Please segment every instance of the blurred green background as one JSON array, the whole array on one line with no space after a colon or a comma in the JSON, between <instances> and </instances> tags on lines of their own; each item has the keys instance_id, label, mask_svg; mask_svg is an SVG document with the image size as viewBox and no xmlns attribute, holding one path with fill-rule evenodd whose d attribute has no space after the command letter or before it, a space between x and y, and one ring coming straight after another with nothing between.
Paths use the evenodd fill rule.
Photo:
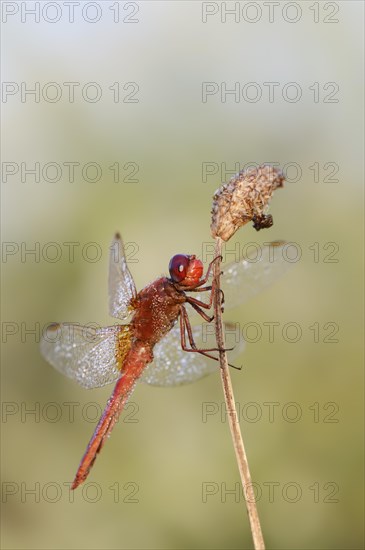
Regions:
<instances>
[{"instance_id":1,"label":"blurred green background","mask_svg":"<svg viewBox=\"0 0 365 550\"><path fill-rule=\"evenodd\" d=\"M363 167L363 2L283 2L274 9L263 2L153 2L76 2L73 23L65 2L40 3L39 22L27 12L35 2L3 2L2 77L6 84L2 107L3 135L3 163L2 194L3 263L2 268L2 548L105 548L252 548L252 543L228 426L225 418L219 373L189 386L165 389L140 385L92 471L88 485L71 494L68 487L112 387L86 391L51 368L39 354L38 331L51 320L113 324L107 313L107 252L113 233L119 229L129 247L130 266L139 289L166 270L171 256L179 252L202 254L210 240L210 211L213 192L233 171L249 162L277 162L287 167L289 183L272 199L273 228L257 233L249 225L235 235L227 248L243 251L247 243L283 239L296 242L303 254L293 269L275 284L244 306L225 313L228 320L258 323L263 333L256 343L247 343L242 372L231 372L252 474L259 492L258 506L267 548L363 548ZM301 336L294 344L282 335L286 323L298 323ZM220 100L223 82L231 90L237 82L243 94ZM21 95L21 81L29 89L39 83L41 96ZM203 82L211 82L217 93L202 101ZM267 322L280 323L272 343L268 338ZM24 172L40 162L40 178ZM68 99L69 82L76 82L74 102ZM224 7L231 10L238 4L239 11L224 18ZM119 182L109 168L119 162ZM299 87L303 95L295 102L289 100ZM273 102L269 97L269 82L275 82ZM204 162L214 173L203 178ZM76 243L73 261L69 254L70 242ZM67 170L76 162L73 182ZM207 404L215 414L202 417ZM98 88L101 100L90 101ZM249 101L261 89L261 100ZM114 102L118 82L120 101Z\"/></svg>"}]
</instances>

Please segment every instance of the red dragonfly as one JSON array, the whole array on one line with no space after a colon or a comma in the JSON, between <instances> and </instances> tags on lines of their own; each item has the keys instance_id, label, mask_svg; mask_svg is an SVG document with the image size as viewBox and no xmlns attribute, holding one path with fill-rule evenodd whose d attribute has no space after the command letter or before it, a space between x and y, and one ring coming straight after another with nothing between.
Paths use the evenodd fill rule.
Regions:
<instances>
[{"instance_id":1,"label":"red dragonfly","mask_svg":"<svg viewBox=\"0 0 365 550\"><path fill-rule=\"evenodd\" d=\"M94 328L68 323L50 324L41 343L41 351L45 359L54 367L86 388L97 388L117 380L115 387L85 452L73 482L72 489L76 488L86 479L97 456L111 432L133 389L137 380L156 385L170 386L192 382L210 373L217 371L216 346L202 347L202 326L191 327L186 308L187 303L209 323L212 319L204 310L211 309L213 296L212 285L208 284L214 261L210 263L205 276L203 276L203 263L193 255L177 254L171 260L169 266L170 277L160 277L137 293L133 278L129 270L121 237L118 233L112 242L109 269L109 311L111 316L125 321L131 315L130 324L120 324L103 328ZM286 244L278 241L260 249L261 255L254 261L246 259L225 266L221 281L225 299L232 306L243 302L269 284L285 271L289 265L280 249ZM202 301L201 296L193 297L186 293L210 292L208 303ZM235 348L236 355L242 351L242 338ZM185 343L188 335L189 346Z\"/></svg>"}]
</instances>

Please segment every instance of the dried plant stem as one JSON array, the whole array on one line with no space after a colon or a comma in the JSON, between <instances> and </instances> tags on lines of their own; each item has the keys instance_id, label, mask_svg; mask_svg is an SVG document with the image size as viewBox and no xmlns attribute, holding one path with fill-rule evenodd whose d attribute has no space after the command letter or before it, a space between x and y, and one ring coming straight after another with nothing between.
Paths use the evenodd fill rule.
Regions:
<instances>
[{"instance_id":1,"label":"dried plant stem","mask_svg":"<svg viewBox=\"0 0 365 550\"><path fill-rule=\"evenodd\" d=\"M231 433L243 489L255 550L264 550L265 546L258 514L255 497L250 474L248 462L241 434L237 413L226 353L219 351L221 377ZM225 344L221 311L221 300L220 283L221 262L219 258L214 265L214 276L216 283L214 301L214 309L217 343L219 348L225 348ZM215 257L222 255L222 241L218 236L216 239Z\"/></svg>"}]
</instances>

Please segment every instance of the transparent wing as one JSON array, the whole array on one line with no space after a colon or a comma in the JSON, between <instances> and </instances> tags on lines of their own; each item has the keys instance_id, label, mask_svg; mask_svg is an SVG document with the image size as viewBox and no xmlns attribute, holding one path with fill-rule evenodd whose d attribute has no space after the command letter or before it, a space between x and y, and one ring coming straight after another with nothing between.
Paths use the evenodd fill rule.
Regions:
<instances>
[{"instance_id":1,"label":"transparent wing","mask_svg":"<svg viewBox=\"0 0 365 550\"><path fill-rule=\"evenodd\" d=\"M205 376L214 372L219 372L219 363L209 358L197 353L190 353L182 350L180 340L180 327L176 326L154 347L154 361L145 370L140 380L145 383L158 386L170 386L186 384L193 382ZM225 330L226 344L227 348L234 347L232 351L227 354L230 362L244 350L244 342L240 333L238 324L225 323ZM213 323L205 323L192 328L194 340L198 348L211 348L216 346Z\"/></svg>"},{"instance_id":2,"label":"transparent wing","mask_svg":"<svg viewBox=\"0 0 365 550\"><path fill-rule=\"evenodd\" d=\"M41 352L44 358L57 370L76 381L85 388L94 388L103 386L117 380L121 374L117 367L116 352L117 341L123 326L114 326L102 328L94 328L68 323L50 325L41 340Z\"/></svg>"},{"instance_id":3,"label":"transparent wing","mask_svg":"<svg viewBox=\"0 0 365 550\"><path fill-rule=\"evenodd\" d=\"M130 303L132 299L136 297L137 292L133 278L128 268L123 243L120 235L116 234L110 246L109 273L109 312L111 316L121 319L126 319L130 313Z\"/></svg>"},{"instance_id":4,"label":"transparent wing","mask_svg":"<svg viewBox=\"0 0 365 550\"><path fill-rule=\"evenodd\" d=\"M282 241L278 241L266 246L257 248L252 256L244 259L239 262L230 263L223 267L223 274L221 280L221 286L224 293L225 302L224 306L225 310L244 303L265 288L269 286L283 275L294 264L289 261L286 252L286 248L288 244Z\"/></svg>"},{"instance_id":5,"label":"transparent wing","mask_svg":"<svg viewBox=\"0 0 365 550\"><path fill-rule=\"evenodd\" d=\"M255 247L254 253L238 262L233 262L222 267L221 288L224 293L224 311L237 306L241 305L247 301L280 278L294 264L288 260L286 252L287 243L283 241L275 241L264 247ZM208 292L194 294L193 296L207 303ZM189 308L189 316L193 317L198 314Z\"/></svg>"}]
</instances>

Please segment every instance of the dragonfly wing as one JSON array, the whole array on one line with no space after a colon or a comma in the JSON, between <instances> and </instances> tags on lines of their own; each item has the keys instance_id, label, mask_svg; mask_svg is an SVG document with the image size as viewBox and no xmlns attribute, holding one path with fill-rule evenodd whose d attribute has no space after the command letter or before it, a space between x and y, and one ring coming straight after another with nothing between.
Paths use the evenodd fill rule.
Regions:
<instances>
[{"instance_id":1,"label":"dragonfly wing","mask_svg":"<svg viewBox=\"0 0 365 550\"><path fill-rule=\"evenodd\" d=\"M244 303L273 283L288 271L295 263L289 261L286 252L286 248L289 244L283 241L277 241L263 247L255 247L255 253L238 261L222 266L221 287L224 293L224 310L228 310ZM194 297L206 303L209 293L208 292L194 294ZM189 317L194 317L198 314L193 309L189 307ZM208 282L212 284L212 276Z\"/></svg>"},{"instance_id":2,"label":"dragonfly wing","mask_svg":"<svg viewBox=\"0 0 365 550\"><path fill-rule=\"evenodd\" d=\"M125 325L114 326L101 328L88 327L71 323L51 324L41 339L41 352L43 356L52 366L65 375L75 380L82 386L86 388L94 388L103 386L117 380L122 375L117 365L117 360L116 356L118 341Z\"/></svg>"},{"instance_id":3,"label":"dragonfly wing","mask_svg":"<svg viewBox=\"0 0 365 550\"><path fill-rule=\"evenodd\" d=\"M261 248L257 248L253 256L245 258L238 262L234 262L223 267L223 274L221 280L221 287L224 293L225 303L225 310L244 303L270 285L284 274L294 264L288 260L285 248L288 246L286 242L280 241L271 243Z\"/></svg>"},{"instance_id":4,"label":"dragonfly wing","mask_svg":"<svg viewBox=\"0 0 365 550\"><path fill-rule=\"evenodd\" d=\"M188 352L182 350L180 340L180 326L175 326L154 348L154 361L145 370L140 380L145 383L157 386L172 386L185 384L193 382L209 374L219 371L219 363L198 353ZM192 327L193 337L197 347L202 349L216 347L213 323L204 323L204 324ZM228 355L230 362L241 353L244 347L244 343L240 335L238 327L229 323L225 323L225 329L226 343L227 347L235 347ZM217 355L216 351L211 353Z\"/></svg>"},{"instance_id":5,"label":"dragonfly wing","mask_svg":"<svg viewBox=\"0 0 365 550\"><path fill-rule=\"evenodd\" d=\"M133 278L128 268L123 242L120 235L116 234L110 246L109 271L109 312L111 316L121 319L125 319L129 316L131 309L131 300L136 297L137 293Z\"/></svg>"}]
</instances>

